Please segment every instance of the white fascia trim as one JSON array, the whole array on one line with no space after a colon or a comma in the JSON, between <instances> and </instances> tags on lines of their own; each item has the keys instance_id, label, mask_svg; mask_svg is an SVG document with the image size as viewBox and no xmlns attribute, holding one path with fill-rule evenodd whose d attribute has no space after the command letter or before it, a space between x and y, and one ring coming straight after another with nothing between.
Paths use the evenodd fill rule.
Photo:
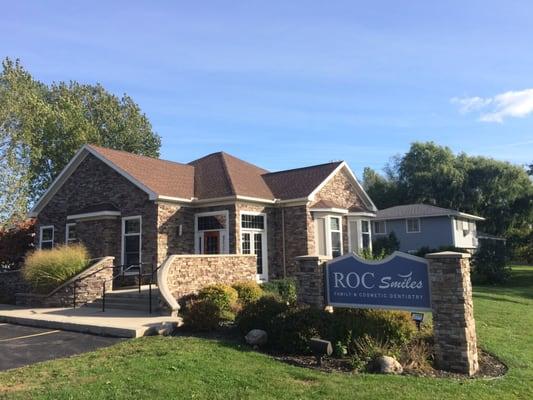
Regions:
<instances>
[{"instance_id":1,"label":"white fascia trim","mask_svg":"<svg viewBox=\"0 0 533 400\"><path fill-rule=\"evenodd\" d=\"M312 200L308 197L305 197L301 198L283 200L280 200L276 203L281 206L290 207L288 206L301 205L305 205Z\"/></svg>"},{"instance_id":2,"label":"white fascia trim","mask_svg":"<svg viewBox=\"0 0 533 400\"><path fill-rule=\"evenodd\" d=\"M315 188L308 198L309 200L313 200L315 195L339 172L342 168L346 168L356 188L368 207L373 211L377 211L377 208L372 201L362 186L357 179L355 175L348 165L344 160L339 165L330 175Z\"/></svg>"},{"instance_id":3,"label":"white fascia trim","mask_svg":"<svg viewBox=\"0 0 533 400\"><path fill-rule=\"evenodd\" d=\"M158 201L176 202L181 203L191 203L195 200L193 198L189 199L176 197L159 195L155 200Z\"/></svg>"},{"instance_id":4,"label":"white fascia trim","mask_svg":"<svg viewBox=\"0 0 533 400\"><path fill-rule=\"evenodd\" d=\"M262 203L269 204L273 204L278 201L275 199L266 199L246 196L238 195L233 196L228 196L215 198L195 200L191 201L195 204L203 204L201 205L208 204L223 201L245 201Z\"/></svg>"},{"instance_id":5,"label":"white fascia trim","mask_svg":"<svg viewBox=\"0 0 533 400\"><path fill-rule=\"evenodd\" d=\"M366 217L375 218L376 214L375 213L367 212L349 212L348 211L347 216L352 217Z\"/></svg>"},{"instance_id":6,"label":"white fascia trim","mask_svg":"<svg viewBox=\"0 0 533 400\"><path fill-rule=\"evenodd\" d=\"M76 152L74 156L64 168L48 188L39 199L29 213L29 217L37 217L38 214L61 187L79 165L84 160L88 153L84 150L86 150L85 146Z\"/></svg>"},{"instance_id":7,"label":"white fascia trim","mask_svg":"<svg viewBox=\"0 0 533 400\"><path fill-rule=\"evenodd\" d=\"M313 212L335 213L338 214L348 214L348 210L347 209L335 208L311 208L310 211Z\"/></svg>"},{"instance_id":8,"label":"white fascia trim","mask_svg":"<svg viewBox=\"0 0 533 400\"><path fill-rule=\"evenodd\" d=\"M457 216L463 217L467 219L482 221L486 220L484 219L486 218L474 215L461 212L460 213L459 211Z\"/></svg>"},{"instance_id":9,"label":"white fascia trim","mask_svg":"<svg viewBox=\"0 0 533 400\"><path fill-rule=\"evenodd\" d=\"M97 211L99 212L94 212L78 214L70 215L67 216L67 220L72 220L89 218L102 217L106 217L115 216L117 217L121 215L121 211Z\"/></svg>"}]
</instances>

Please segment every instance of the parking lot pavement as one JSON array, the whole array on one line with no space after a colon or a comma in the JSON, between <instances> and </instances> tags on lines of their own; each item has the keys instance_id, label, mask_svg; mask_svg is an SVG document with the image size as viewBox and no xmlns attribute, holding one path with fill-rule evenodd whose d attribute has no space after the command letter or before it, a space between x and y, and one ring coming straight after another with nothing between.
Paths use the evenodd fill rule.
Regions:
<instances>
[{"instance_id":1,"label":"parking lot pavement","mask_svg":"<svg viewBox=\"0 0 533 400\"><path fill-rule=\"evenodd\" d=\"M0 323L0 371L23 366L52 359L65 357L90 351L117 343L125 339L98 336L87 334L49 329L37 328L4 323Z\"/></svg>"}]
</instances>

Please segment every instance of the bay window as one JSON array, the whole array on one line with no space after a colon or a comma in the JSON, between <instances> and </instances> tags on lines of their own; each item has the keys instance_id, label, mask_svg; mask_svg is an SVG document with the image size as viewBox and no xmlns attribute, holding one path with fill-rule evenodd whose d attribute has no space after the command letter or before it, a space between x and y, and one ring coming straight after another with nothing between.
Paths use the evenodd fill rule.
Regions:
<instances>
[{"instance_id":1,"label":"bay window","mask_svg":"<svg viewBox=\"0 0 533 400\"><path fill-rule=\"evenodd\" d=\"M315 235L317 246L317 251L319 255L327 256L333 258L341 256L343 254L342 231L342 220L340 216L324 216L315 218Z\"/></svg>"}]
</instances>

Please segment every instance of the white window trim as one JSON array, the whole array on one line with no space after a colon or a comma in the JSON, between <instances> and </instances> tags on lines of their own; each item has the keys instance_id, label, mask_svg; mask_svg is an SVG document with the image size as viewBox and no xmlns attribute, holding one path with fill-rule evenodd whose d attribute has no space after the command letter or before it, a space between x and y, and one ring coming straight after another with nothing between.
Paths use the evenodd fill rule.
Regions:
<instances>
[{"instance_id":1,"label":"white window trim","mask_svg":"<svg viewBox=\"0 0 533 400\"><path fill-rule=\"evenodd\" d=\"M142 215L135 215L137 216L122 217L121 240L121 246L122 244L121 253L121 264L123 269L125 259L125 236L126 238L125 229L125 222L129 220L139 219L139 263L142 263ZM133 271L124 273L127 275L137 275L137 272ZM127 234L132 236L138 234L137 233L133 234Z\"/></svg>"},{"instance_id":2,"label":"white window trim","mask_svg":"<svg viewBox=\"0 0 533 400\"><path fill-rule=\"evenodd\" d=\"M372 250L372 225L373 221L371 219L356 217L348 217L347 223L348 229L348 246L349 252L357 252L363 250L363 240L362 221L368 221L369 225L369 250ZM355 249L352 248L352 237L353 233L349 223L355 221L357 225L358 234L357 241L357 248Z\"/></svg>"},{"instance_id":3,"label":"white window trim","mask_svg":"<svg viewBox=\"0 0 533 400\"><path fill-rule=\"evenodd\" d=\"M372 232L376 235L386 235L387 233L387 222L383 220L384 221L370 221L372 225L373 223L374 228L374 232ZM376 223L383 223L384 228L384 232L377 232L375 229Z\"/></svg>"},{"instance_id":4,"label":"white window trim","mask_svg":"<svg viewBox=\"0 0 533 400\"><path fill-rule=\"evenodd\" d=\"M54 225L47 225L45 226L41 226L39 232L39 249L43 249L42 248L43 239L42 241L43 235L43 230L52 228L52 239L44 242L51 242L52 244L52 249L54 246L55 233L55 229Z\"/></svg>"},{"instance_id":5,"label":"white window trim","mask_svg":"<svg viewBox=\"0 0 533 400\"><path fill-rule=\"evenodd\" d=\"M331 232L340 232L340 251L342 256L344 251L343 244L343 221L342 216L338 215L323 215L317 218L325 218L325 240L326 256L332 258L332 247ZM331 230L331 218L338 218L340 222L339 223L339 230ZM319 233L315 232L315 243L317 243L317 250L318 248L318 234Z\"/></svg>"},{"instance_id":6,"label":"white window trim","mask_svg":"<svg viewBox=\"0 0 533 400\"><path fill-rule=\"evenodd\" d=\"M66 224L65 235L65 244L67 244L67 245L72 242L76 242L78 240L69 240L69 234L71 225L72 226L76 226L76 223L68 223Z\"/></svg>"},{"instance_id":7,"label":"white window trim","mask_svg":"<svg viewBox=\"0 0 533 400\"><path fill-rule=\"evenodd\" d=\"M421 231L421 222L420 218L406 218L405 222L406 224L406 233L409 234L416 233L420 233ZM408 221L411 220L418 220L418 230L416 231L409 231L409 225Z\"/></svg>"},{"instance_id":8,"label":"white window trim","mask_svg":"<svg viewBox=\"0 0 533 400\"><path fill-rule=\"evenodd\" d=\"M221 250L220 254L229 254L229 210L221 210L219 211L203 212L195 214L194 223L194 240L195 254L202 254L204 237L203 233L206 231L198 231L198 218L204 216L221 215L225 216L226 225L224 229L218 229L206 230L209 231L217 231L222 232L219 245ZM199 243L199 239L201 239L201 246Z\"/></svg>"},{"instance_id":9,"label":"white window trim","mask_svg":"<svg viewBox=\"0 0 533 400\"><path fill-rule=\"evenodd\" d=\"M239 222L240 239L240 254L242 254L242 233L263 233L262 251L263 257L262 267L263 273L261 274L255 274L258 281L264 282L268 281L268 246L267 217L266 213L250 211L241 211L239 214ZM252 215L256 216L258 215L263 216L264 227L263 229L251 228L242 228L242 215ZM252 235L250 240L252 240Z\"/></svg>"}]
</instances>

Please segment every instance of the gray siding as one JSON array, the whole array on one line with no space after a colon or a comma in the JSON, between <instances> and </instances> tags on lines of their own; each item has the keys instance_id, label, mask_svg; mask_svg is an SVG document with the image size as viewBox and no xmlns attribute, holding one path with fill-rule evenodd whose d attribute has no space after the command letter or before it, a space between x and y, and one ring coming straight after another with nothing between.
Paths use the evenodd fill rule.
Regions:
<instances>
[{"instance_id":1,"label":"gray siding","mask_svg":"<svg viewBox=\"0 0 533 400\"><path fill-rule=\"evenodd\" d=\"M406 233L406 219L390 220L386 220L386 234L394 232L400 243L400 251L408 252L409 251L415 251L423 247L427 246L433 249L436 249L442 246L452 246L453 242L452 225L449 217L444 216L440 217L432 217L420 218L420 233ZM377 239L384 235L375 234L373 225L372 223L373 239Z\"/></svg>"}]
</instances>

